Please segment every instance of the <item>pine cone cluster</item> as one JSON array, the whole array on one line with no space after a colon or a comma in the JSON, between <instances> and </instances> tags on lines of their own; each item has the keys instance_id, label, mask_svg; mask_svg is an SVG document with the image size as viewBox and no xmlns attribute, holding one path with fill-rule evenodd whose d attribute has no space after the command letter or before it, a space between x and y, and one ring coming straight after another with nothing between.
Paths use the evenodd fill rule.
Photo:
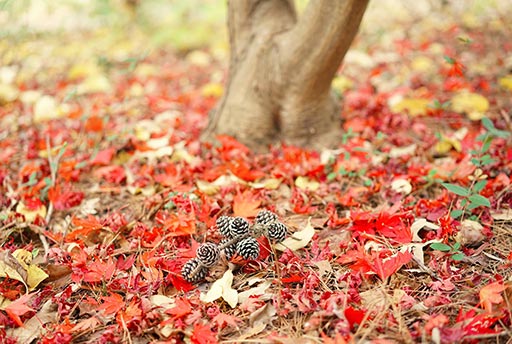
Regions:
<instances>
[{"instance_id":1,"label":"pine cone cluster","mask_svg":"<svg viewBox=\"0 0 512 344\"><path fill-rule=\"evenodd\" d=\"M207 272L207 268L214 266L220 259L222 253L229 261L235 254L239 254L244 260L254 260L258 258L260 253L260 247L257 238L262 235L266 236L270 242L275 243L283 241L287 234L287 228L283 223L279 222L276 214L267 210L262 210L257 215L254 224L251 225L248 220L242 217L238 217L220 216L216 221L216 226L220 234L224 237L218 245L210 242L205 243L199 246L196 252L196 257L191 259L185 263L181 271L184 279L191 283L195 283L205 279Z\"/></svg>"}]
</instances>

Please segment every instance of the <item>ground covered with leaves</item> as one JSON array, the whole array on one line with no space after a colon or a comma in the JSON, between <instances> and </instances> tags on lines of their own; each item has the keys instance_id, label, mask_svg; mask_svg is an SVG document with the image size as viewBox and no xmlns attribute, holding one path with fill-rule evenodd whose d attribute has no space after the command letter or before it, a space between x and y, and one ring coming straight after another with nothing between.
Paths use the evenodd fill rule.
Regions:
<instances>
[{"instance_id":1,"label":"ground covered with leaves","mask_svg":"<svg viewBox=\"0 0 512 344\"><path fill-rule=\"evenodd\" d=\"M103 31L81 34L3 39L0 43L0 162L0 342L81 343L163 343L270 342L274 343L423 342L505 343L512 338L511 312L512 296L512 102L512 27L506 18L496 17L485 22L469 16L451 24L414 26L394 32L360 36L333 85L342 98L345 134L336 149L319 152L285 145L273 146L267 154L255 154L231 137L219 136L215 143L203 143L198 139L221 92L226 60L202 49L178 55L165 50L146 50L143 36L134 30L127 41ZM273 211L288 228L288 238L278 247L259 237L260 256L248 261L237 254L212 266L205 279L192 285L184 280L180 271L201 243L222 240L215 221L224 214L253 220L261 209Z\"/></svg>"}]
</instances>

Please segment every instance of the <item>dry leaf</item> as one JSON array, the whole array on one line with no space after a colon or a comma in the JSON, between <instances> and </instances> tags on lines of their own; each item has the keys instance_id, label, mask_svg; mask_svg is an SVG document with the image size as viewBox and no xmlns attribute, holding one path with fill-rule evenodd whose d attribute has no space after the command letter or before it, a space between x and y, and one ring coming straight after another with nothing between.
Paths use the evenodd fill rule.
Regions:
<instances>
[{"instance_id":1,"label":"dry leaf","mask_svg":"<svg viewBox=\"0 0 512 344\"><path fill-rule=\"evenodd\" d=\"M249 325L252 327L257 327L261 326L261 324L267 325L272 319L276 314L276 310L274 306L270 303L266 303L265 306L262 307L258 309L249 316Z\"/></svg>"},{"instance_id":2,"label":"dry leaf","mask_svg":"<svg viewBox=\"0 0 512 344\"><path fill-rule=\"evenodd\" d=\"M49 277L47 273L37 266L32 263L32 253L26 250L22 249L16 249L12 255L25 270L26 272L26 278L25 282L28 287L28 291L32 291L34 289L44 280Z\"/></svg>"},{"instance_id":3,"label":"dry leaf","mask_svg":"<svg viewBox=\"0 0 512 344\"><path fill-rule=\"evenodd\" d=\"M248 184L253 188L258 189L276 190L280 185L282 180L280 179L273 178L269 178L256 182L252 182Z\"/></svg>"},{"instance_id":4,"label":"dry leaf","mask_svg":"<svg viewBox=\"0 0 512 344\"><path fill-rule=\"evenodd\" d=\"M411 226L411 232L413 236L412 241L415 242L420 242L423 240L418 236L419 231L425 228L433 230L436 230L440 228L439 226L431 222L430 222L423 218L417 218Z\"/></svg>"},{"instance_id":5,"label":"dry leaf","mask_svg":"<svg viewBox=\"0 0 512 344\"><path fill-rule=\"evenodd\" d=\"M315 231L311 224L311 218L309 218L306 227L302 230L298 232L293 233L293 235L287 238L282 242L277 244L275 247L278 250L283 251L289 248L290 250L294 251L298 250L307 246L313 237L315 233Z\"/></svg>"},{"instance_id":6,"label":"dry leaf","mask_svg":"<svg viewBox=\"0 0 512 344\"><path fill-rule=\"evenodd\" d=\"M45 328L45 324L52 323L57 321L57 304L51 300L47 300L41 308L36 314L24 323L24 326L8 330L8 335L11 337L16 338L19 343L31 343L35 339L40 337Z\"/></svg>"},{"instance_id":7,"label":"dry leaf","mask_svg":"<svg viewBox=\"0 0 512 344\"><path fill-rule=\"evenodd\" d=\"M236 307L238 300L238 292L231 287L233 280L233 274L231 270L227 270L224 274L223 277L216 281L212 284L209 291L205 294L201 294L200 300L207 303L212 302L222 297L230 306L232 308Z\"/></svg>"},{"instance_id":8,"label":"dry leaf","mask_svg":"<svg viewBox=\"0 0 512 344\"><path fill-rule=\"evenodd\" d=\"M391 110L395 113L399 113L406 112L411 116L419 116L427 114L428 106L430 104L430 100L421 98L404 98L391 106Z\"/></svg>"},{"instance_id":9,"label":"dry leaf","mask_svg":"<svg viewBox=\"0 0 512 344\"><path fill-rule=\"evenodd\" d=\"M24 215L26 221L29 222L34 222L36 218L38 215L43 218L46 216L46 206L43 204L34 209L31 209L26 206L21 200L17 205L16 208L16 212L20 214Z\"/></svg>"},{"instance_id":10,"label":"dry leaf","mask_svg":"<svg viewBox=\"0 0 512 344\"><path fill-rule=\"evenodd\" d=\"M27 276L27 272L14 256L8 251L0 252L0 277L13 279L19 281L24 284L27 290L30 289L26 283Z\"/></svg>"},{"instance_id":11,"label":"dry leaf","mask_svg":"<svg viewBox=\"0 0 512 344\"><path fill-rule=\"evenodd\" d=\"M474 121L479 120L485 116L485 112L489 109L489 101L483 96L478 94L465 91L462 91L453 97L451 101L451 109L455 112L462 113L466 113L469 119L474 120Z\"/></svg>"},{"instance_id":12,"label":"dry leaf","mask_svg":"<svg viewBox=\"0 0 512 344\"><path fill-rule=\"evenodd\" d=\"M499 220L508 221L512 220L512 209L499 209L495 211L491 211L491 215L494 220Z\"/></svg>"},{"instance_id":13,"label":"dry leaf","mask_svg":"<svg viewBox=\"0 0 512 344\"><path fill-rule=\"evenodd\" d=\"M412 190L412 186L410 182L408 180L399 178L401 179L395 179L391 184L391 189L397 193L401 193L405 195L409 194Z\"/></svg>"},{"instance_id":14,"label":"dry leaf","mask_svg":"<svg viewBox=\"0 0 512 344\"><path fill-rule=\"evenodd\" d=\"M252 296L259 295L265 295L265 292L271 284L271 282L269 281L264 281L264 282L257 286L240 293L239 293L238 297L238 301L239 303L243 303ZM263 299L265 298L260 298Z\"/></svg>"},{"instance_id":15,"label":"dry leaf","mask_svg":"<svg viewBox=\"0 0 512 344\"><path fill-rule=\"evenodd\" d=\"M320 183L312 180L307 177L301 176L300 176L296 178L295 183L295 184L299 189L304 190L316 191L320 186Z\"/></svg>"},{"instance_id":16,"label":"dry leaf","mask_svg":"<svg viewBox=\"0 0 512 344\"><path fill-rule=\"evenodd\" d=\"M512 75L510 74L506 76L501 78L500 78L498 82L500 86L510 91L512 91Z\"/></svg>"}]
</instances>

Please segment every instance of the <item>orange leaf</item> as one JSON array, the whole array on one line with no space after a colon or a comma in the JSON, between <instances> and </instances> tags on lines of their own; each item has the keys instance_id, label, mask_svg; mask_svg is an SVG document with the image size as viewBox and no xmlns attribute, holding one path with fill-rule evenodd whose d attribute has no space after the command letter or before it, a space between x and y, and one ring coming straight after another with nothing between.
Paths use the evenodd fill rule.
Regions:
<instances>
[{"instance_id":1,"label":"orange leaf","mask_svg":"<svg viewBox=\"0 0 512 344\"><path fill-rule=\"evenodd\" d=\"M101 298L102 299L102 303L98 308L98 310L104 310L104 314L107 315L114 314L121 310L124 306L125 305L124 300L122 296L116 293L111 293L110 296L106 296Z\"/></svg>"},{"instance_id":2,"label":"orange leaf","mask_svg":"<svg viewBox=\"0 0 512 344\"><path fill-rule=\"evenodd\" d=\"M5 309L6 312L17 325L21 327L23 324L20 317L26 313L35 310L26 305L26 304L32 296L31 294L25 294L19 298L8 305Z\"/></svg>"},{"instance_id":3,"label":"orange leaf","mask_svg":"<svg viewBox=\"0 0 512 344\"><path fill-rule=\"evenodd\" d=\"M259 206L261 205L261 200L256 199L256 197L248 190L242 193L237 193L234 198L233 205L233 210L234 216L248 217L252 217L256 216L259 210Z\"/></svg>"},{"instance_id":4,"label":"orange leaf","mask_svg":"<svg viewBox=\"0 0 512 344\"><path fill-rule=\"evenodd\" d=\"M482 288L479 293L480 303L485 310L489 312L493 312L493 304L501 304L504 300L501 294L506 288L506 286L500 282L494 282Z\"/></svg>"}]
</instances>

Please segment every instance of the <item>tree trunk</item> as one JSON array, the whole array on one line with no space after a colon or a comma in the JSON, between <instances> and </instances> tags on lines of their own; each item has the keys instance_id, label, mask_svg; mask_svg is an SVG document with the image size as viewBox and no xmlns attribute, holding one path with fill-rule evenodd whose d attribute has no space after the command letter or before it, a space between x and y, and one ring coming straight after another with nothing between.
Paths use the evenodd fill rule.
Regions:
<instances>
[{"instance_id":1,"label":"tree trunk","mask_svg":"<svg viewBox=\"0 0 512 344\"><path fill-rule=\"evenodd\" d=\"M293 0L231 0L228 4L228 26L231 49L229 76L224 95L204 134L204 138L211 138L216 134L229 134L254 149L265 149L269 144L281 141L291 144L319 148L335 144L340 137L341 131L338 102L332 94L330 86L337 70L357 31L369 0L311 0L301 17L297 18Z\"/></svg>"}]
</instances>

